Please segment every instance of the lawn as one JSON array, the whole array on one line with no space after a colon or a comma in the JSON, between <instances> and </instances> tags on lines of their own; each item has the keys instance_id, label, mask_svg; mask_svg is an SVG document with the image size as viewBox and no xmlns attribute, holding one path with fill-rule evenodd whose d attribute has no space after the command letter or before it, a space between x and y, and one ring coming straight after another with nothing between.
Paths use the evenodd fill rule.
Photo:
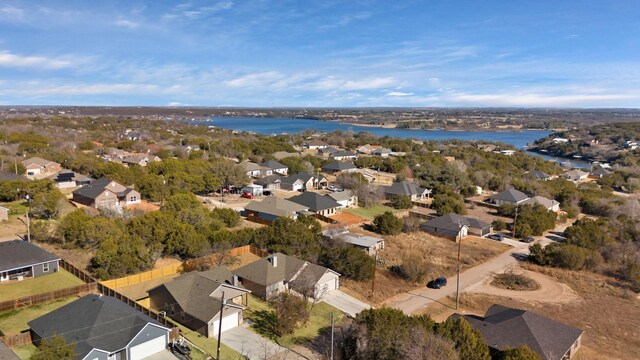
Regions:
<instances>
[{"instance_id":1,"label":"lawn","mask_svg":"<svg viewBox=\"0 0 640 360\"><path fill-rule=\"evenodd\" d=\"M215 357L217 349L217 338L208 338L179 324L180 331L182 335L201 349L205 350L208 354L203 353L197 349L192 348L191 355L191 359L196 360L203 360L211 357ZM232 349L221 343L221 359L226 360L231 360L242 359L241 355Z\"/></svg>"},{"instance_id":2,"label":"lawn","mask_svg":"<svg viewBox=\"0 0 640 360\"><path fill-rule=\"evenodd\" d=\"M35 353L37 349L35 345L31 344L30 345L26 345L17 347L12 349L13 352L22 360L30 360Z\"/></svg>"},{"instance_id":3,"label":"lawn","mask_svg":"<svg viewBox=\"0 0 640 360\"><path fill-rule=\"evenodd\" d=\"M23 280L23 281L0 285L0 301L4 301L41 293L44 293L80 285L84 284L84 282L65 270L61 268L58 272L34 278Z\"/></svg>"},{"instance_id":4,"label":"lawn","mask_svg":"<svg viewBox=\"0 0 640 360\"><path fill-rule=\"evenodd\" d=\"M36 305L21 309L6 311L0 313L0 333L7 334L16 334L28 329L28 322L63 306L79 298L75 296L43 304Z\"/></svg>"},{"instance_id":5,"label":"lawn","mask_svg":"<svg viewBox=\"0 0 640 360\"><path fill-rule=\"evenodd\" d=\"M373 220L376 216L388 211L395 213L397 211L390 207L381 204L378 204L368 207L351 208L343 211L360 216L369 220Z\"/></svg>"},{"instance_id":6,"label":"lawn","mask_svg":"<svg viewBox=\"0 0 640 360\"><path fill-rule=\"evenodd\" d=\"M26 213L28 209L28 203L23 200L19 200L17 201L5 203L0 203L0 205L5 207L9 209L9 212L10 216L24 216Z\"/></svg>"},{"instance_id":7,"label":"lawn","mask_svg":"<svg viewBox=\"0 0 640 360\"><path fill-rule=\"evenodd\" d=\"M295 330L294 333L280 337L274 335L270 336L257 328L262 321L275 321L275 315L274 311L268 303L254 296L250 296L249 303L249 309L245 311L245 317L254 321L254 325L250 329L263 336L270 337L282 346L289 347L307 342L318 336L321 329L330 326L330 313L334 313L334 324L339 324L345 315L341 311L326 303L320 302L314 305L307 323L303 326Z\"/></svg>"}]
</instances>

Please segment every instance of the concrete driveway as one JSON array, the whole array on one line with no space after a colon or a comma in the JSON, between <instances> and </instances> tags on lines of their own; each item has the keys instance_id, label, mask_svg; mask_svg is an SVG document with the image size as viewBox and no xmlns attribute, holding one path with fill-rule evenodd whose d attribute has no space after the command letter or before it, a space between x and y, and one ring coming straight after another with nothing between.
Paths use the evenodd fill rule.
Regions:
<instances>
[{"instance_id":1,"label":"concrete driveway","mask_svg":"<svg viewBox=\"0 0 640 360\"><path fill-rule=\"evenodd\" d=\"M353 317L363 310L371 308L371 306L339 290L335 290L330 292L323 297L321 301L325 302L330 305L336 308Z\"/></svg>"},{"instance_id":2,"label":"concrete driveway","mask_svg":"<svg viewBox=\"0 0 640 360\"><path fill-rule=\"evenodd\" d=\"M165 350L145 358L142 360L181 360L172 353L168 350L165 349Z\"/></svg>"},{"instance_id":3,"label":"concrete driveway","mask_svg":"<svg viewBox=\"0 0 640 360\"><path fill-rule=\"evenodd\" d=\"M253 332L248 329L246 324L245 324L226 331L222 333L221 339L222 343L249 359L266 359L278 356L278 359L295 360L307 359L295 353L288 349L280 346L274 342Z\"/></svg>"}]
</instances>

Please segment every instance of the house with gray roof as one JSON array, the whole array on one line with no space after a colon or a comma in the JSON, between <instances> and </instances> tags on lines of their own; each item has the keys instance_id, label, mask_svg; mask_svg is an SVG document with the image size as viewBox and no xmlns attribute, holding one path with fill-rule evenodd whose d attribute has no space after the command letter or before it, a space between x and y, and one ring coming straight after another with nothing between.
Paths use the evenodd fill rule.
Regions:
<instances>
[{"instance_id":1,"label":"house with gray roof","mask_svg":"<svg viewBox=\"0 0 640 360\"><path fill-rule=\"evenodd\" d=\"M307 208L312 213L324 216L330 216L336 214L338 210L342 206L338 202L329 196L325 195L321 195L315 192L303 192L305 193L289 198L289 201L296 203Z\"/></svg>"},{"instance_id":2,"label":"house with gray roof","mask_svg":"<svg viewBox=\"0 0 640 360\"><path fill-rule=\"evenodd\" d=\"M278 175L271 175L256 180L255 179L254 184L260 185L265 189L269 190L280 189L281 187L282 177Z\"/></svg>"},{"instance_id":3,"label":"house with gray roof","mask_svg":"<svg viewBox=\"0 0 640 360\"><path fill-rule=\"evenodd\" d=\"M552 179L552 176L542 171L536 170L532 170L525 173L525 175L529 175L529 176L534 178L534 179L542 181L546 181Z\"/></svg>"},{"instance_id":4,"label":"house with gray roof","mask_svg":"<svg viewBox=\"0 0 640 360\"><path fill-rule=\"evenodd\" d=\"M287 290L292 290L300 293L304 293L311 297L318 299L330 292L339 288L339 278L340 274L330 269L280 253L276 253L239 268L234 271L243 287L249 290L254 294L268 300Z\"/></svg>"},{"instance_id":5,"label":"house with gray roof","mask_svg":"<svg viewBox=\"0 0 640 360\"><path fill-rule=\"evenodd\" d=\"M352 162L333 161L322 166L321 170L326 173L352 172L356 170L357 170L357 168L354 164L353 162Z\"/></svg>"},{"instance_id":6,"label":"house with gray roof","mask_svg":"<svg viewBox=\"0 0 640 360\"><path fill-rule=\"evenodd\" d=\"M273 160L269 160L264 162L260 165L265 168L271 169L273 173L285 176L287 176L288 171L288 167L285 165L277 161Z\"/></svg>"},{"instance_id":7,"label":"house with gray roof","mask_svg":"<svg viewBox=\"0 0 640 360\"><path fill-rule=\"evenodd\" d=\"M148 316L117 299L112 297L94 294L90 294L28 322L32 338L36 345L40 345L41 341L56 335L62 336L68 344L75 344L76 359L89 360L108 360L117 359L140 360L153 356L164 351L169 341L170 329L162 325Z\"/></svg>"},{"instance_id":8,"label":"house with gray roof","mask_svg":"<svg viewBox=\"0 0 640 360\"><path fill-rule=\"evenodd\" d=\"M454 318L462 317L468 321L472 327L481 333L485 343L491 348L500 351L525 345L537 353L544 360L560 360L571 359L579 350L584 332L582 330L542 316L530 311L512 308L494 304L487 311L484 317L473 315L467 315L453 314Z\"/></svg>"},{"instance_id":9,"label":"house with gray roof","mask_svg":"<svg viewBox=\"0 0 640 360\"><path fill-rule=\"evenodd\" d=\"M266 176L273 175L273 171L269 168L250 161L244 161L239 164L245 171L246 175L253 178L258 178Z\"/></svg>"},{"instance_id":10,"label":"house with gray roof","mask_svg":"<svg viewBox=\"0 0 640 360\"><path fill-rule=\"evenodd\" d=\"M322 232L323 236L331 239L335 239L343 242L348 245L353 246L362 250L370 256L375 256L380 251L384 250L385 244L384 239L367 235L349 232L344 228L340 229L327 229Z\"/></svg>"},{"instance_id":11,"label":"house with gray roof","mask_svg":"<svg viewBox=\"0 0 640 360\"><path fill-rule=\"evenodd\" d=\"M318 149L318 154L319 154L323 156L330 156L335 153L342 151L334 147L329 146L327 147Z\"/></svg>"},{"instance_id":12,"label":"house with gray roof","mask_svg":"<svg viewBox=\"0 0 640 360\"><path fill-rule=\"evenodd\" d=\"M578 169L573 169L562 174L562 177L570 181L574 182L578 182L587 178L589 174L589 173L583 171Z\"/></svg>"},{"instance_id":13,"label":"house with gray roof","mask_svg":"<svg viewBox=\"0 0 640 360\"><path fill-rule=\"evenodd\" d=\"M133 189L124 186L108 178L101 178L72 192L72 198L74 202L88 207L113 209L118 210L127 205L136 204L141 202L141 197L140 193Z\"/></svg>"},{"instance_id":14,"label":"house with gray roof","mask_svg":"<svg viewBox=\"0 0 640 360\"><path fill-rule=\"evenodd\" d=\"M336 152L332 153L331 152L330 157L338 161L349 160L356 160L358 156L354 153L347 151L338 151Z\"/></svg>"},{"instance_id":15,"label":"house with gray roof","mask_svg":"<svg viewBox=\"0 0 640 360\"><path fill-rule=\"evenodd\" d=\"M55 174L48 177L47 179L54 181L57 187L61 189L65 188L69 188L87 185L91 183L94 179L86 175L80 174L68 169L64 169L59 172Z\"/></svg>"},{"instance_id":16,"label":"house with gray roof","mask_svg":"<svg viewBox=\"0 0 640 360\"><path fill-rule=\"evenodd\" d=\"M322 149L328 147L329 147L329 145L323 141L318 139L314 139L306 141L305 141L303 145L305 149Z\"/></svg>"},{"instance_id":17,"label":"house with gray roof","mask_svg":"<svg viewBox=\"0 0 640 360\"><path fill-rule=\"evenodd\" d=\"M320 175L316 175L305 172L298 172L300 173L293 174L287 177L281 179L281 188L284 190L295 191L299 191L308 190L316 188L323 188L327 186L327 180L324 176Z\"/></svg>"},{"instance_id":18,"label":"house with gray roof","mask_svg":"<svg viewBox=\"0 0 640 360\"><path fill-rule=\"evenodd\" d=\"M520 191L513 188L509 188L509 189L489 197L489 201L496 205L501 205L505 204L518 205L527 200L529 196Z\"/></svg>"},{"instance_id":19,"label":"house with gray roof","mask_svg":"<svg viewBox=\"0 0 640 360\"><path fill-rule=\"evenodd\" d=\"M54 273L59 271L59 265L60 257L50 253L30 242L19 240L12 240L10 241L0 242L0 282L36 277Z\"/></svg>"},{"instance_id":20,"label":"house with gray roof","mask_svg":"<svg viewBox=\"0 0 640 360\"><path fill-rule=\"evenodd\" d=\"M458 241L460 237L464 237L470 234L478 236L484 236L490 234L492 231L492 224L470 217L465 217L454 213L450 213L427 221L420 226L422 230L436 235L446 237Z\"/></svg>"},{"instance_id":21,"label":"house with gray roof","mask_svg":"<svg viewBox=\"0 0 640 360\"><path fill-rule=\"evenodd\" d=\"M32 180L28 178L23 175L16 174L14 173L10 173L0 172L0 181L18 181L16 180L25 181L29 181Z\"/></svg>"},{"instance_id":22,"label":"house with gray roof","mask_svg":"<svg viewBox=\"0 0 640 360\"><path fill-rule=\"evenodd\" d=\"M375 156L379 156L385 158L389 156L392 152L392 150L387 148L382 148L374 150L373 150L371 154Z\"/></svg>"},{"instance_id":23,"label":"house with gray roof","mask_svg":"<svg viewBox=\"0 0 640 360\"><path fill-rule=\"evenodd\" d=\"M168 282L148 290L151 307L155 310L165 312L167 316L179 323L207 337L213 337L218 334L219 326L222 325L222 332L243 324L243 312L246 302L246 296L250 291L238 286L238 281L226 267L217 267L206 271L186 273ZM221 315L222 298L223 294L226 303Z\"/></svg>"},{"instance_id":24,"label":"house with gray roof","mask_svg":"<svg viewBox=\"0 0 640 360\"><path fill-rule=\"evenodd\" d=\"M589 173L589 176L596 179L601 178L608 175L612 174L613 172L607 169L601 167L597 167L599 168L595 169Z\"/></svg>"},{"instance_id":25,"label":"house with gray roof","mask_svg":"<svg viewBox=\"0 0 640 360\"><path fill-rule=\"evenodd\" d=\"M5 360L20 360L20 359L4 342L0 341L0 359Z\"/></svg>"},{"instance_id":26,"label":"house with gray roof","mask_svg":"<svg viewBox=\"0 0 640 360\"><path fill-rule=\"evenodd\" d=\"M557 212L560 208L560 204L558 201L541 196L534 196L520 203L522 205L532 205L530 206L540 205L547 209L547 210Z\"/></svg>"},{"instance_id":27,"label":"house with gray roof","mask_svg":"<svg viewBox=\"0 0 640 360\"><path fill-rule=\"evenodd\" d=\"M333 192L327 195L337 202L340 206L340 209L352 207L357 205L357 196L350 190L341 191Z\"/></svg>"},{"instance_id":28,"label":"house with gray roof","mask_svg":"<svg viewBox=\"0 0 640 360\"><path fill-rule=\"evenodd\" d=\"M135 153L133 154L129 154L125 155L122 159L122 164L129 166L139 166L143 167L147 166L151 162L157 162L162 161L160 157L154 155L142 153Z\"/></svg>"},{"instance_id":29,"label":"house with gray roof","mask_svg":"<svg viewBox=\"0 0 640 360\"><path fill-rule=\"evenodd\" d=\"M269 222L275 221L278 217L289 217L296 220L299 214L310 214L308 211L308 207L301 205L286 199L275 197L277 196L270 196L260 201L254 200L245 206L245 214L250 221L254 218Z\"/></svg>"},{"instance_id":30,"label":"house with gray roof","mask_svg":"<svg viewBox=\"0 0 640 360\"><path fill-rule=\"evenodd\" d=\"M405 180L406 181L396 182L389 186L384 186L382 191L386 199L390 200L397 196L407 196L413 201L417 201L425 199L431 197L431 190L419 187L413 183Z\"/></svg>"}]
</instances>

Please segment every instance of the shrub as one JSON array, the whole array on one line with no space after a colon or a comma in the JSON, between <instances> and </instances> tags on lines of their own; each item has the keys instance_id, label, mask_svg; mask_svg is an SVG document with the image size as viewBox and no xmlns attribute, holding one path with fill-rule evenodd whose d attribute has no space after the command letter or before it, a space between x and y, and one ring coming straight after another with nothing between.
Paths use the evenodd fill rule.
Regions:
<instances>
[{"instance_id":1,"label":"shrub","mask_svg":"<svg viewBox=\"0 0 640 360\"><path fill-rule=\"evenodd\" d=\"M399 234L402 230L403 226L403 222L391 212L388 211L375 217L373 223L373 227L375 231L381 234L386 235L395 235Z\"/></svg>"},{"instance_id":2,"label":"shrub","mask_svg":"<svg viewBox=\"0 0 640 360\"><path fill-rule=\"evenodd\" d=\"M293 333L294 330L308 321L309 317L309 311L307 307L307 302L302 298L285 292L280 294L272 301L272 305L274 306L277 320L276 329L275 329L278 336L282 336Z\"/></svg>"},{"instance_id":3,"label":"shrub","mask_svg":"<svg viewBox=\"0 0 640 360\"><path fill-rule=\"evenodd\" d=\"M506 229L506 223L504 220L500 219L497 219L492 222L493 229L496 231L502 231Z\"/></svg>"},{"instance_id":4,"label":"shrub","mask_svg":"<svg viewBox=\"0 0 640 360\"><path fill-rule=\"evenodd\" d=\"M420 228L422 221L420 218L413 216L409 215L411 216L407 216L402 219L403 223L403 229L402 231L406 233L418 231Z\"/></svg>"},{"instance_id":5,"label":"shrub","mask_svg":"<svg viewBox=\"0 0 640 360\"><path fill-rule=\"evenodd\" d=\"M394 196L391 202L392 206L396 209L409 209L413 207L413 204L409 196L403 195L397 195L399 196Z\"/></svg>"},{"instance_id":6,"label":"shrub","mask_svg":"<svg viewBox=\"0 0 640 360\"><path fill-rule=\"evenodd\" d=\"M423 281L428 271L430 264L423 259L418 255L411 255L403 259L402 258L402 263L398 265L393 265L390 270L406 280L412 282L417 283Z\"/></svg>"}]
</instances>

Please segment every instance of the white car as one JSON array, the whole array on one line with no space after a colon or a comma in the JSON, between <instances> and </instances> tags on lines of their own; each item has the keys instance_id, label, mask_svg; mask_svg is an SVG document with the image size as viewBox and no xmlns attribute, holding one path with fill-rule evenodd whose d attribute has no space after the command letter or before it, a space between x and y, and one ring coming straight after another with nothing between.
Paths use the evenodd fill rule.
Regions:
<instances>
[{"instance_id":1,"label":"white car","mask_svg":"<svg viewBox=\"0 0 640 360\"><path fill-rule=\"evenodd\" d=\"M342 191L342 189L333 185L329 185L331 186L328 186L328 190L332 191L333 192L338 192Z\"/></svg>"}]
</instances>

